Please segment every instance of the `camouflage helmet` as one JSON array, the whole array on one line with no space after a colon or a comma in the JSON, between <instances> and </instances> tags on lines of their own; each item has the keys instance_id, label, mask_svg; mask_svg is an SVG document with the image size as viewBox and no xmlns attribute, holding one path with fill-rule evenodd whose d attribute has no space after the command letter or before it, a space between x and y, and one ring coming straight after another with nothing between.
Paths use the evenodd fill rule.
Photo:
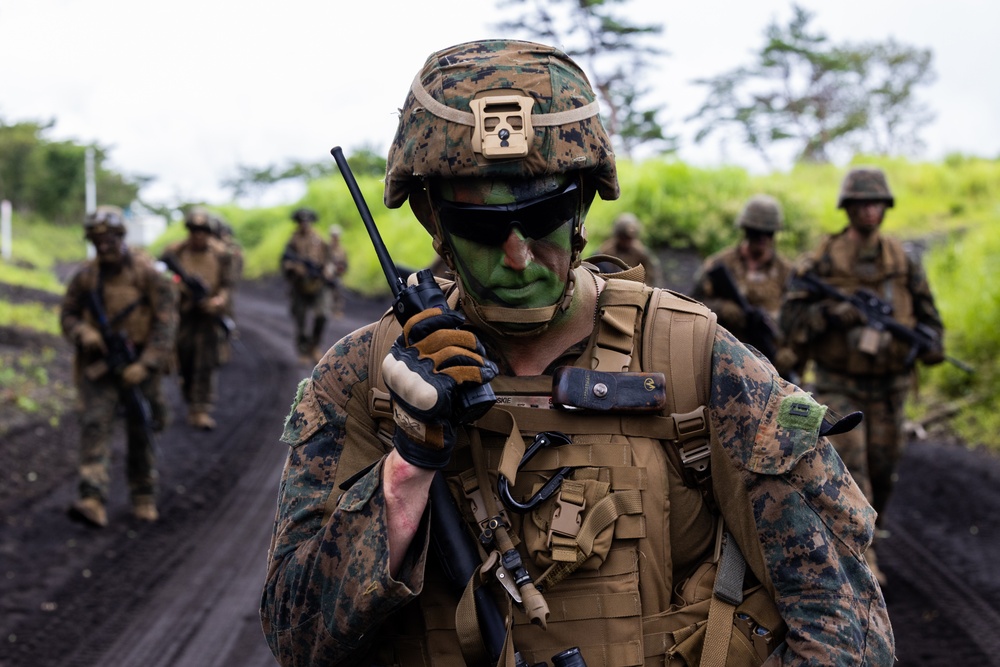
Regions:
<instances>
[{"instance_id":1,"label":"camouflage helmet","mask_svg":"<svg viewBox=\"0 0 1000 667\"><path fill-rule=\"evenodd\" d=\"M773 233L783 229L783 216L781 206L776 199L768 195L758 194L749 199L736 220L736 226L740 228Z\"/></svg>"},{"instance_id":2,"label":"camouflage helmet","mask_svg":"<svg viewBox=\"0 0 1000 667\"><path fill-rule=\"evenodd\" d=\"M884 172L880 169L872 167L858 167L850 170L843 180L837 203L838 208L845 208L846 204L856 201L869 201L884 202L888 208L894 207L894 198L889 188Z\"/></svg>"},{"instance_id":3,"label":"camouflage helmet","mask_svg":"<svg viewBox=\"0 0 1000 667\"><path fill-rule=\"evenodd\" d=\"M318 220L318 215L313 209L302 207L297 209L291 214L291 219L297 223L306 222L314 222Z\"/></svg>"},{"instance_id":4,"label":"camouflage helmet","mask_svg":"<svg viewBox=\"0 0 1000 667\"><path fill-rule=\"evenodd\" d=\"M86 215L84 223L85 238L91 238L97 235L107 233L114 233L122 236L126 233L123 210L116 206L102 205Z\"/></svg>"},{"instance_id":5,"label":"camouflage helmet","mask_svg":"<svg viewBox=\"0 0 1000 667\"><path fill-rule=\"evenodd\" d=\"M627 238L634 239L640 236L642 227L638 217L631 213L626 212L619 215L615 220L613 224L613 236L621 238Z\"/></svg>"},{"instance_id":6,"label":"camouflage helmet","mask_svg":"<svg viewBox=\"0 0 1000 667\"><path fill-rule=\"evenodd\" d=\"M584 72L564 52L552 47L525 41L495 39L458 44L430 55L414 80L400 113L399 125L388 154L384 202L388 208L399 208L412 192L422 188L422 178L469 178L530 179L573 172L582 174L585 183L607 200L618 198L619 190L612 145L600 121L598 102Z\"/></svg>"},{"instance_id":7,"label":"camouflage helmet","mask_svg":"<svg viewBox=\"0 0 1000 667\"><path fill-rule=\"evenodd\" d=\"M214 216L206 210L198 206L187 211L185 215L185 225L188 230L201 229L206 229L213 234L216 228Z\"/></svg>"}]
</instances>

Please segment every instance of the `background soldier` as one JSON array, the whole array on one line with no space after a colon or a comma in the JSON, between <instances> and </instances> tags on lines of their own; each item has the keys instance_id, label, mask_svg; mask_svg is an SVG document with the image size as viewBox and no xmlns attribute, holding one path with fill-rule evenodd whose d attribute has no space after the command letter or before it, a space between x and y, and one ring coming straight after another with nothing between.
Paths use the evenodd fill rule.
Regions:
<instances>
[{"instance_id":1,"label":"background soldier","mask_svg":"<svg viewBox=\"0 0 1000 667\"><path fill-rule=\"evenodd\" d=\"M288 242L282 255L281 268L289 284L290 308L295 323L296 337L296 349L301 363L316 363L320 357L319 347L330 310L330 297L329 282L324 272L329 260L329 244L313 229L313 223L319 219L316 212L307 208L299 208L293 212L292 219L298 225ZM312 325L310 329L307 322L310 311L312 315Z\"/></svg>"},{"instance_id":2,"label":"background soldier","mask_svg":"<svg viewBox=\"0 0 1000 667\"><path fill-rule=\"evenodd\" d=\"M531 665L576 645L589 665L689 664L722 664L726 655L741 655L728 665L760 665L773 652L772 664L889 665L893 660L892 635L882 595L863 558L875 515L826 438L825 408L774 374L773 369L724 330L702 304L630 279L604 279L581 265L585 213L597 192L607 200L619 195L614 157L592 89L578 66L555 48L521 41L493 40L461 44L430 55L407 96L387 162L385 204L397 208L406 201L458 278L445 293L446 305L415 305L397 321L394 311L334 344L301 388L282 437L288 445L261 611L269 647L283 664L512 664L515 649ZM428 552L445 538L454 540L440 555ZM480 389L487 382L497 394L496 405Z\"/></svg>"},{"instance_id":3,"label":"background soldier","mask_svg":"<svg viewBox=\"0 0 1000 667\"><path fill-rule=\"evenodd\" d=\"M74 372L78 395L81 427L79 499L69 508L70 517L101 528L108 523L106 507L109 492L110 440L114 420L120 405L124 403L127 439L126 469L134 517L144 521L155 521L158 517L155 501L157 478L149 403L158 393L161 374L171 359L176 328L176 293L170 281L156 270L151 262L131 252L124 243L125 227L122 212L118 207L101 206L85 218L85 237L95 245L96 257L83 265L71 279L61 307L61 329L76 348Z\"/></svg>"},{"instance_id":4,"label":"background soldier","mask_svg":"<svg viewBox=\"0 0 1000 667\"><path fill-rule=\"evenodd\" d=\"M775 233L783 228L783 216L779 202L772 197L760 194L749 199L736 220L736 225L743 230L744 237L736 246L722 250L706 258L696 276L692 296L717 313L720 323L743 342L753 345L769 358L783 377L794 378L795 356L791 349L783 344L783 336L777 321L792 266L790 262L778 254L775 247Z\"/></svg>"},{"instance_id":5,"label":"background soldier","mask_svg":"<svg viewBox=\"0 0 1000 667\"><path fill-rule=\"evenodd\" d=\"M344 296L342 282L342 278L349 266L346 251L341 243L342 229L339 225L333 224L329 230L329 257L326 271L331 297L332 315L336 318L342 318L344 311Z\"/></svg>"},{"instance_id":6,"label":"background soldier","mask_svg":"<svg viewBox=\"0 0 1000 667\"><path fill-rule=\"evenodd\" d=\"M236 238L233 229L226 220L217 214L211 214L211 222L214 236L225 245L231 256L231 276L230 280L231 288L228 293L227 303L224 312L224 317L228 318L226 324L226 335L220 338L219 361L220 365L225 365L230 361L232 353L232 342L240 337L235 321L235 303L236 293L243 276L244 264L243 248Z\"/></svg>"},{"instance_id":7,"label":"background soldier","mask_svg":"<svg viewBox=\"0 0 1000 667\"><path fill-rule=\"evenodd\" d=\"M842 183L837 205L847 213L848 227L822 241L818 248L799 259L781 315L781 324L803 359L813 359L817 397L842 415L857 410L864 411L864 426L834 439L835 447L879 515L877 524L883 527L885 510L893 489L895 470L904 448L904 399L913 382L914 347L873 326L853 303L824 296L804 287L798 276L812 275L848 295L864 289L890 306L893 318L907 326L925 325L939 343L934 348L921 351L918 359L929 365L943 360L943 326L919 260L907 254L899 241L879 232L886 210L895 204L883 171L863 166L849 171ZM876 564L874 548L866 553L881 582L885 579Z\"/></svg>"},{"instance_id":8,"label":"background soldier","mask_svg":"<svg viewBox=\"0 0 1000 667\"><path fill-rule=\"evenodd\" d=\"M642 231L642 224L634 214L626 212L619 215L614 222L612 234L598 249L598 254L610 255L618 258L625 262L629 267L643 266L645 270L645 281L648 286L662 286L663 282L659 260L644 244L641 239Z\"/></svg>"},{"instance_id":9,"label":"background soldier","mask_svg":"<svg viewBox=\"0 0 1000 667\"><path fill-rule=\"evenodd\" d=\"M220 363L219 350L227 328L225 317L232 290L232 257L224 244L212 235L212 222L209 212L193 208L185 217L188 238L166 248L161 258L175 272L180 286L180 320L177 338L177 356L183 396L188 410L188 423L201 430L215 429L216 423L212 417L217 391L217 369Z\"/></svg>"}]
</instances>

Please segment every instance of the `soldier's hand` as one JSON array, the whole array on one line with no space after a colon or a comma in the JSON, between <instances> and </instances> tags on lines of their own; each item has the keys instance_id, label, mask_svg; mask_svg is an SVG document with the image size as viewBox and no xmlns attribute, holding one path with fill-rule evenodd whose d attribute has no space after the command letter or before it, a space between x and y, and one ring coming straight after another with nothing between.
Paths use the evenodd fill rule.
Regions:
<instances>
[{"instance_id":1,"label":"soldier's hand","mask_svg":"<svg viewBox=\"0 0 1000 667\"><path fill-rule=\"evenodd\" d=\"M139 362L135 362L125 367L121 374L122 381L125 385L130 387L140 384L149 377L149 372L146 366Z\"/></svg>"},{"instance_id":2,"label":"soldier's hand","mask_svg":"<svg viewBox=\"0 0 1000 667\"><path fill-rule=\"evenodd\" d=\"M223 310L225 305L225 299L221 296L216 296L204 300L200 305L202 311L210 315L217 315L224 311Z\"/></svg>"},{"instance_id":3,"label":"soldier's hand","mask_svg":"<svg viewBox=\"0 0 1000 667\"><path fill-rule=\"evenodd\" d=\"M429 469L441 469L448 464L455 442L455 427L453 409L461 386L488 383L498 372L496 365L486 358L483 346L472 332L456 329L466 320L461 313L436 307L422 311L410 319L382 363L383 376L392 398L394 419L397 425L393 443L402 458L413 465Z\"/></svg>"},{"instance_id":4,"label":"soldier's hand","mask_svg":"<svg viewBox=\"0 0 1000 667\"><path fill-rule=\"evenodd\" d=\"M107 349L102 336L99 331L89 324L84 323L79 326L75 335L77 344L85 351L105 354Z\"/></svg>"},{"instance_id":5,"label":"soldier's hand","mask_svg":"<svg viewBox=\"0 0 1000 667\"><path fill-rule=\"evenodd\" d=\"M827 320L831 326L847 328L866 323L866 319L863 313L853 304L847 301L841 301L827 306L825 311Z\"/></svg>"},{"instance_id":6,"label":"soldier's hand","mask_svg":"<svg viewBox=\"0 0 1000 667\"><path fill-rule=\"evenodd\" d=\"M734 301L725 300L720 302L717 313L720 321L724 327L741 329L745 327L747 323L745 314L741 307Z\"/></svg>"}]
</instances>

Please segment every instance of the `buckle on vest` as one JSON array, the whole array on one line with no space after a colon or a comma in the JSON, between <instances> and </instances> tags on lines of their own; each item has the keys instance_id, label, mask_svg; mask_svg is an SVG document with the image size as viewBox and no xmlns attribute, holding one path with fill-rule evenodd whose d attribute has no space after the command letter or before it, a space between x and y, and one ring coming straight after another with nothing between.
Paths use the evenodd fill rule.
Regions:
<instances>
[{"instance_id":1,"label":"buckle on vest","mask_svg":"<svg viewBox=\"0 0 1000 667\"><path fill-rule=\"evenodd\" d=\"M564 493L560 492L555 506L547 536L547 547L551 550L553 560L572 562L576 561L577 537L582 526L582 514L586 507L586 500L581 498L579 505L564 497Z\"/></svg>"},{"instance_id":2,"label":"buckle on vest","mask_svg":"<svg viewBox=\"0 0 1000 667\"><path fill-rule=\"evenodd\" d=\"M693 485L697 484L706 477L709 469L711 451L710 442L710 433L708 421L705 415L705 406L700 406L693 411L686 413L675 413L671 415L677 430L677 443L686 483Z\"/></svg>"}]
</instances>

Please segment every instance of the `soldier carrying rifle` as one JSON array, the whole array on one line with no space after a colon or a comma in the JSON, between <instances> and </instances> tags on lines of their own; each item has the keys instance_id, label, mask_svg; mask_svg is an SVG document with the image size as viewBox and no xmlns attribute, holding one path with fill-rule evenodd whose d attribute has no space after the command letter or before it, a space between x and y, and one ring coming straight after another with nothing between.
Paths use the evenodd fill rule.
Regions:
<instances>
[{"instance_id":1,"label":"soldier carrying rifle","mask_svg":"<svg viewBox=\"0 0 1000 667\"><path fill-rule=\"evenodd\" d=\"M171 282L143 256L129 250L124 241L125 229L122 211L118 207L102 206L85 218L85 237L95 245L96 257L82 266L70 281L61 308L61 328L76 350L74 371L79 400L81 429L79 499L68 509L71 518L99 528L108 525L106 506L109 492L110 442L112 426L120 405L124 406L127 435L126 469L134 516L141 521L155 521L159 517L155 501L157 478L150 402L158 402L160 377L171 359L177 319L177 296Z\"/></svg>"},{"instance_id":2,"label":"soldier carrying rifle","mask_svg":"<svg viewBox=\"0 0 1000 667\"><path fill-rule=\"evenodd\" d=\"M811 359L814 365L816 398L842 414L860 410L865 414L863 426L832 440L839 453L878 514L878 526L884 529L886 507L894 486L895 471L903 451L904 398L913 383L914 357L926 365L944 361L943 325L919 259L906 253L901 242L880 232L886 211L895 203L883 171L871 167L852 168L842 182L837 207L846 211L848 227L822 241L816 250L803 256L797 264L779 321L803 360ZM841 293L871 295L887 306L897 324L922 333L928 344L918 347L864 313L856 299L843 299ZM874 547L865 552L872 569L883 585L886 579L877 566ZM817 289L817 279L832 289Z\"/></svg>"},{"instance_id":3,"label":"soldier carrying rifle","mask_svg":"<svg viewBox=\"0 0 1000 667\"><path fill-rule=\"evenodd\" d=\"M330 260L330 245L312 226L318 219L317 213L311 209L299 208L294 211L291 217L297 224L297 228L287 243L281 259L281 270L289 285L290 309L295 322L296 350L300 363L309 364L317 362L321 356L319 348L330 310L332 280L324 273ZM312 326L308 327L307 320L312 311Z\"/></svg>"}]
</instances>

